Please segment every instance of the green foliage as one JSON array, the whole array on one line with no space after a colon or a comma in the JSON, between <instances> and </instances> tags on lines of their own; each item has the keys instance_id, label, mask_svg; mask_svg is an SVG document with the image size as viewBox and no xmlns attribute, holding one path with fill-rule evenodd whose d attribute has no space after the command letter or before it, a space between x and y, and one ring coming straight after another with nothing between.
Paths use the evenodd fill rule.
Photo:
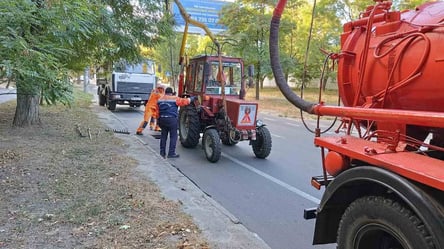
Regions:
<instances>
[{"instance_id":1,"label":"green foliage","mask_svg":"<svg viewBox=\"0 0 444 249\"><path fill-rule=\"evenodd\" d=\"M52 85L64 85L68 86L63 88L66 92L70 92L68 83L64 76L67 71L61 62L63 58L69 57L72 53L70 50L65 48L57 34L55 26L59 21L55 18L57 10L43 7L38 7L33 1L18 0L20 1L4 1L0 2L0 12L3 13L0 17L0 67L6 72L10 72L11 77L15 79L20 94L27 95L39 95L42 89L47 100L54 100L54 93L45 91ZM61 102L67 102L65 97Z\"/></svg>"},{"instance_id":2,"label":"green foliage","mask_svg":"<svg viewBox=\"0 0 444 249\"><path fill-rule=\"evenodd\" d=\"M73 100L72 87L68 76L70 72L80 72L89 65L102 62L107 62L122 58L132 61L140 59L140 46L151 47L158 42L160 36L172 33L169 16L163 16L163 3L149 0L130 1L126 0L108 0L96 1L84 0L68 1L46 0L16 0L14 1L0 1L0 76L5 76L15 80L19 96L41 96L44 101L51 104L58 102L68 104Z\"/></svg>"},{"instance_id":3,"label":"green foliage","mask_svg":"<svg viewBox=\"0 0 444 249\"><path fill-rule=\"evenodd\" d=\"M255 66L255 71L256 85L260 85L266 77L272 75L269 59L268 39L269 35L269 28L274 1L260 0L250 0L246 1L237 1L224 7L221 11L220 16L220 22L229 28L223 35L230 38L235 46L231 46L224 51L231 55L236 55L244 59L246 66L251 64Z\"/></svg>"},{"instance_id":4,"label":"green foliage","mask_svg":"<svg viewBox=\"0 0 444 249\"><path fill-rule=\"evenodd\" d=\"M369 0L364 1L360 0L322 0L318 2L321 9L325 10L325 13L329 13L334 14L343 22L348 22L358 18L361 13L365 11L367 6L373 6L376 2ZM392 0L392 9L400 10L413 9L423 3L424 3L424 0Z\"/></svg>"},{"instance_id":5,"label":"green foliage","mask_svg":"<svg viewBox=\"0 0 444 249\"><path fill-rule=\"evenodd\" d=\"M172 35L171 22L171 16L164 15L162 2L146 0L133 1L117 0L103 0L103 6L100 10L97 24L100 28L95 36L93 40L95 45L92 54L98 65L102 62L113 61L123 58L129 61L136 61L141 58L140 47L152 47L162 41L163 37L167 37Z\"/></svg>"},{"instance_id":6,"label":"green foliage","mask_svg":"<svg viewBox=\"0 0 444 249\"><path fill-rule=\"evenodd\" d=\"M331 52L337 52L338 48L341 29L340 19L324 5L317 8L314 17L312 37L308 37L311 26L313 4L312 6L312 1L299 0L290 2L287 5L281 20L280 41L280 56L282 67L287 78L291 77L296 78L298 82L302 82L303 77L307 80L318 77L321 73L321 68L325 55L319 50L322 49ZM256 70L259 80L268 76L272 76L269 59L268 50L268 45L269 27L273 8L275 3L261 0L250 0L248 1L239 1L229 5L222 10L220 21L228 27L228 31L226 35L237 41L237 46L232 50L240 56L244 58L247 64L253 64L261 70ZM310 44L308 54L305 54L309 43ZM308 65L304 73L304 64Z\"/></svg>"}]
</instances>

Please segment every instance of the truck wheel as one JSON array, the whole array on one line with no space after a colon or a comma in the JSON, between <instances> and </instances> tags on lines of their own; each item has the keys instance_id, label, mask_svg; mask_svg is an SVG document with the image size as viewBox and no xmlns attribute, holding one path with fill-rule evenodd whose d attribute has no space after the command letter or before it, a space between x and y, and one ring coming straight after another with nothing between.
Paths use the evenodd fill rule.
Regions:
<instances>
[{"instance_id":1,"label":"truck wheel","mask_svg":"<svg viewBox=\"0 0 444 249\"><path fill-rule=\"evenodd\" d=\"M202 145L206 156L207 160L214 163L218 161L220 159L221 153L221 143L220 138L218 132L214 129L207 129L204 133Z\"/></svg>"},{"instance_id":2,"label":"truck wheel","mask_svg":"<svg viewBox=\"0 0 444 249\"><path fill-rule=\"evenodd\" d=\"M351 203L344 213L340 222L339 226L337 242L338 244L337 249L371 249L375 248L382 249L418 249L416 248L430 249L435 247L423 222L407 208L395 201L384 197L374 196L366 196Z\"/></svg>"},{"instance_id":3,"label":"truck wheel","mask_svg":"<svg viewBox=\"0 0 444 249\"><path fill-rule=\"evenodd\" d=\"M106 96L104 96L98 89L98 100L99 106L105 106L106 102Z\"/></svg>"},{"instance_id":4,"label":"truck wheel","mask_svg":"<svg viewBox=\"0 0 444 249\"><path fill-rule=\"evenodd\" d=\"M263 159L267 157L268 157L271 152L272 142L271 135L269 131L265 126L261 126L256 129L256 140L252 140L252 145L253 151L256 157L259 158Z\"/></svg>"},{"instance_id":5,"label":"truck wheel","mask_svg":"<svg viewBox=\"0 0 444 249\"><path fill-rule=\"evenodd\" d=\"M116 103L117 105L116 101L110 100L109 94L107 92L106 101L107 109L112 111L116 109Z\"/></svg>"},{"instance_id":6,"label":"truck wheel","mask_svg":"<svg viewBox=\"0 0 444 249\"><path fill-rule=\"evenodd\" d=\"M179 118L179 135L180 141L183 146L187 148L193 148L197 146L199 142L200 136L200 123L197 111L194 106L185 106L180 109Z\"/></svg>"}]
</instances>

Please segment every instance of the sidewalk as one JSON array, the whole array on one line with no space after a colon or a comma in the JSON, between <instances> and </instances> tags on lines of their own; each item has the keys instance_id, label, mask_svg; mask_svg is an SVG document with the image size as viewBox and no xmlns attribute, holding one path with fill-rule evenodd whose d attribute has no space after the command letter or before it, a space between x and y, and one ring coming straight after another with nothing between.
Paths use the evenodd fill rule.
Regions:
<instances>
[{"instance_id":1,"label":"sidewalk","mask_svg":"<svg viewBox=\"0 0 444 249\"><path fill-rule=\"evenodd\" d=\"M161 158L159 154L148 145L139 137L133 134L130 135L115 133L116 136L124 141L128 145L127 154L138 161L138 173L145 175L157 184L162 193L166 198L182 204L183 211L193 217L194 222L201 230L212 249L271 249L260 237L243 226L237 218L197 187L186 177L177 170L166 160ZM116 122L120 122L114 114L104 108L94 104L92 110L97 113L100 119L103 123L111 128ZM89 90L96 89L90 85ZM92 91L93 96L96 92Z\"/></svg>"}]
</instances>

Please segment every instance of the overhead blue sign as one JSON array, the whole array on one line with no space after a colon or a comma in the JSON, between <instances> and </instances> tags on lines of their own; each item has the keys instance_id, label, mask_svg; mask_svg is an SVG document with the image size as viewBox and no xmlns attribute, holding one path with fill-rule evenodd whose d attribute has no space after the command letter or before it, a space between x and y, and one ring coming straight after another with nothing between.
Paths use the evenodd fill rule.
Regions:
<instances>
[{"instance_id":1,"label":"overhead blue sign","mask_svg":"<svg viewBox=\"0 0 444 249\"><path fill-rule=\"evenodd\" d=\"M200 0L184 0L180 2L185 10L191 17L194 20L204 24L215 34L220 32L226 30L225 26L218 24L219 18L218 14L222 7L228 3L234 2L231 0L206 0L208 1ZM179 9L175 3L173 9L173 13L176 24L176 30L183 32L185 25L185 21L182 17L180 13ZM189 24L188 31L190 33L194 33L205 34L205 31L198 27Z\"/></svg>"}]
</instances>

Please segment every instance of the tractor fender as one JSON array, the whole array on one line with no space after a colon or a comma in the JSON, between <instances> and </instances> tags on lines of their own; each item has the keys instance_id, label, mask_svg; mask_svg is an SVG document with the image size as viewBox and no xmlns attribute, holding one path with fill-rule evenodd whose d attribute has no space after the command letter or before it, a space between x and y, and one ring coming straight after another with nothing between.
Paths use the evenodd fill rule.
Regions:
<instances>
[{"instance_id":1,"label":"tractor fender","mask_svg":"<svg viewBox=\"0 0 444 249\"><path fill-rule=\"evenodd\" d=\"M340 174L332 181L328 184L321 201L317 209L316 218L316 223L313 244L319 244L332 243L336 242L337 230L342 216L346 208L355 200L361 197L371 195L376 195L388 197L400 202L407 207L422 220L434 239L436 240L437 248L444 249L444 215L443 202L432 196L437 193L442 196L442 192L431 189L429 187L415 183L401 176L384 169L372 166L360 166L347 170Z\"/></svg>"},{"instance_id":2,"label":"tractor fender","mask_svg":"<svg viewBox=\"0 0 444 249\"><path fill-rule=\"evenodd\" d=\"M206 126L203 130L203 132L204 132L209 129L217 129L216 125L210 125Z\"/></svg>"}]
</instances>

